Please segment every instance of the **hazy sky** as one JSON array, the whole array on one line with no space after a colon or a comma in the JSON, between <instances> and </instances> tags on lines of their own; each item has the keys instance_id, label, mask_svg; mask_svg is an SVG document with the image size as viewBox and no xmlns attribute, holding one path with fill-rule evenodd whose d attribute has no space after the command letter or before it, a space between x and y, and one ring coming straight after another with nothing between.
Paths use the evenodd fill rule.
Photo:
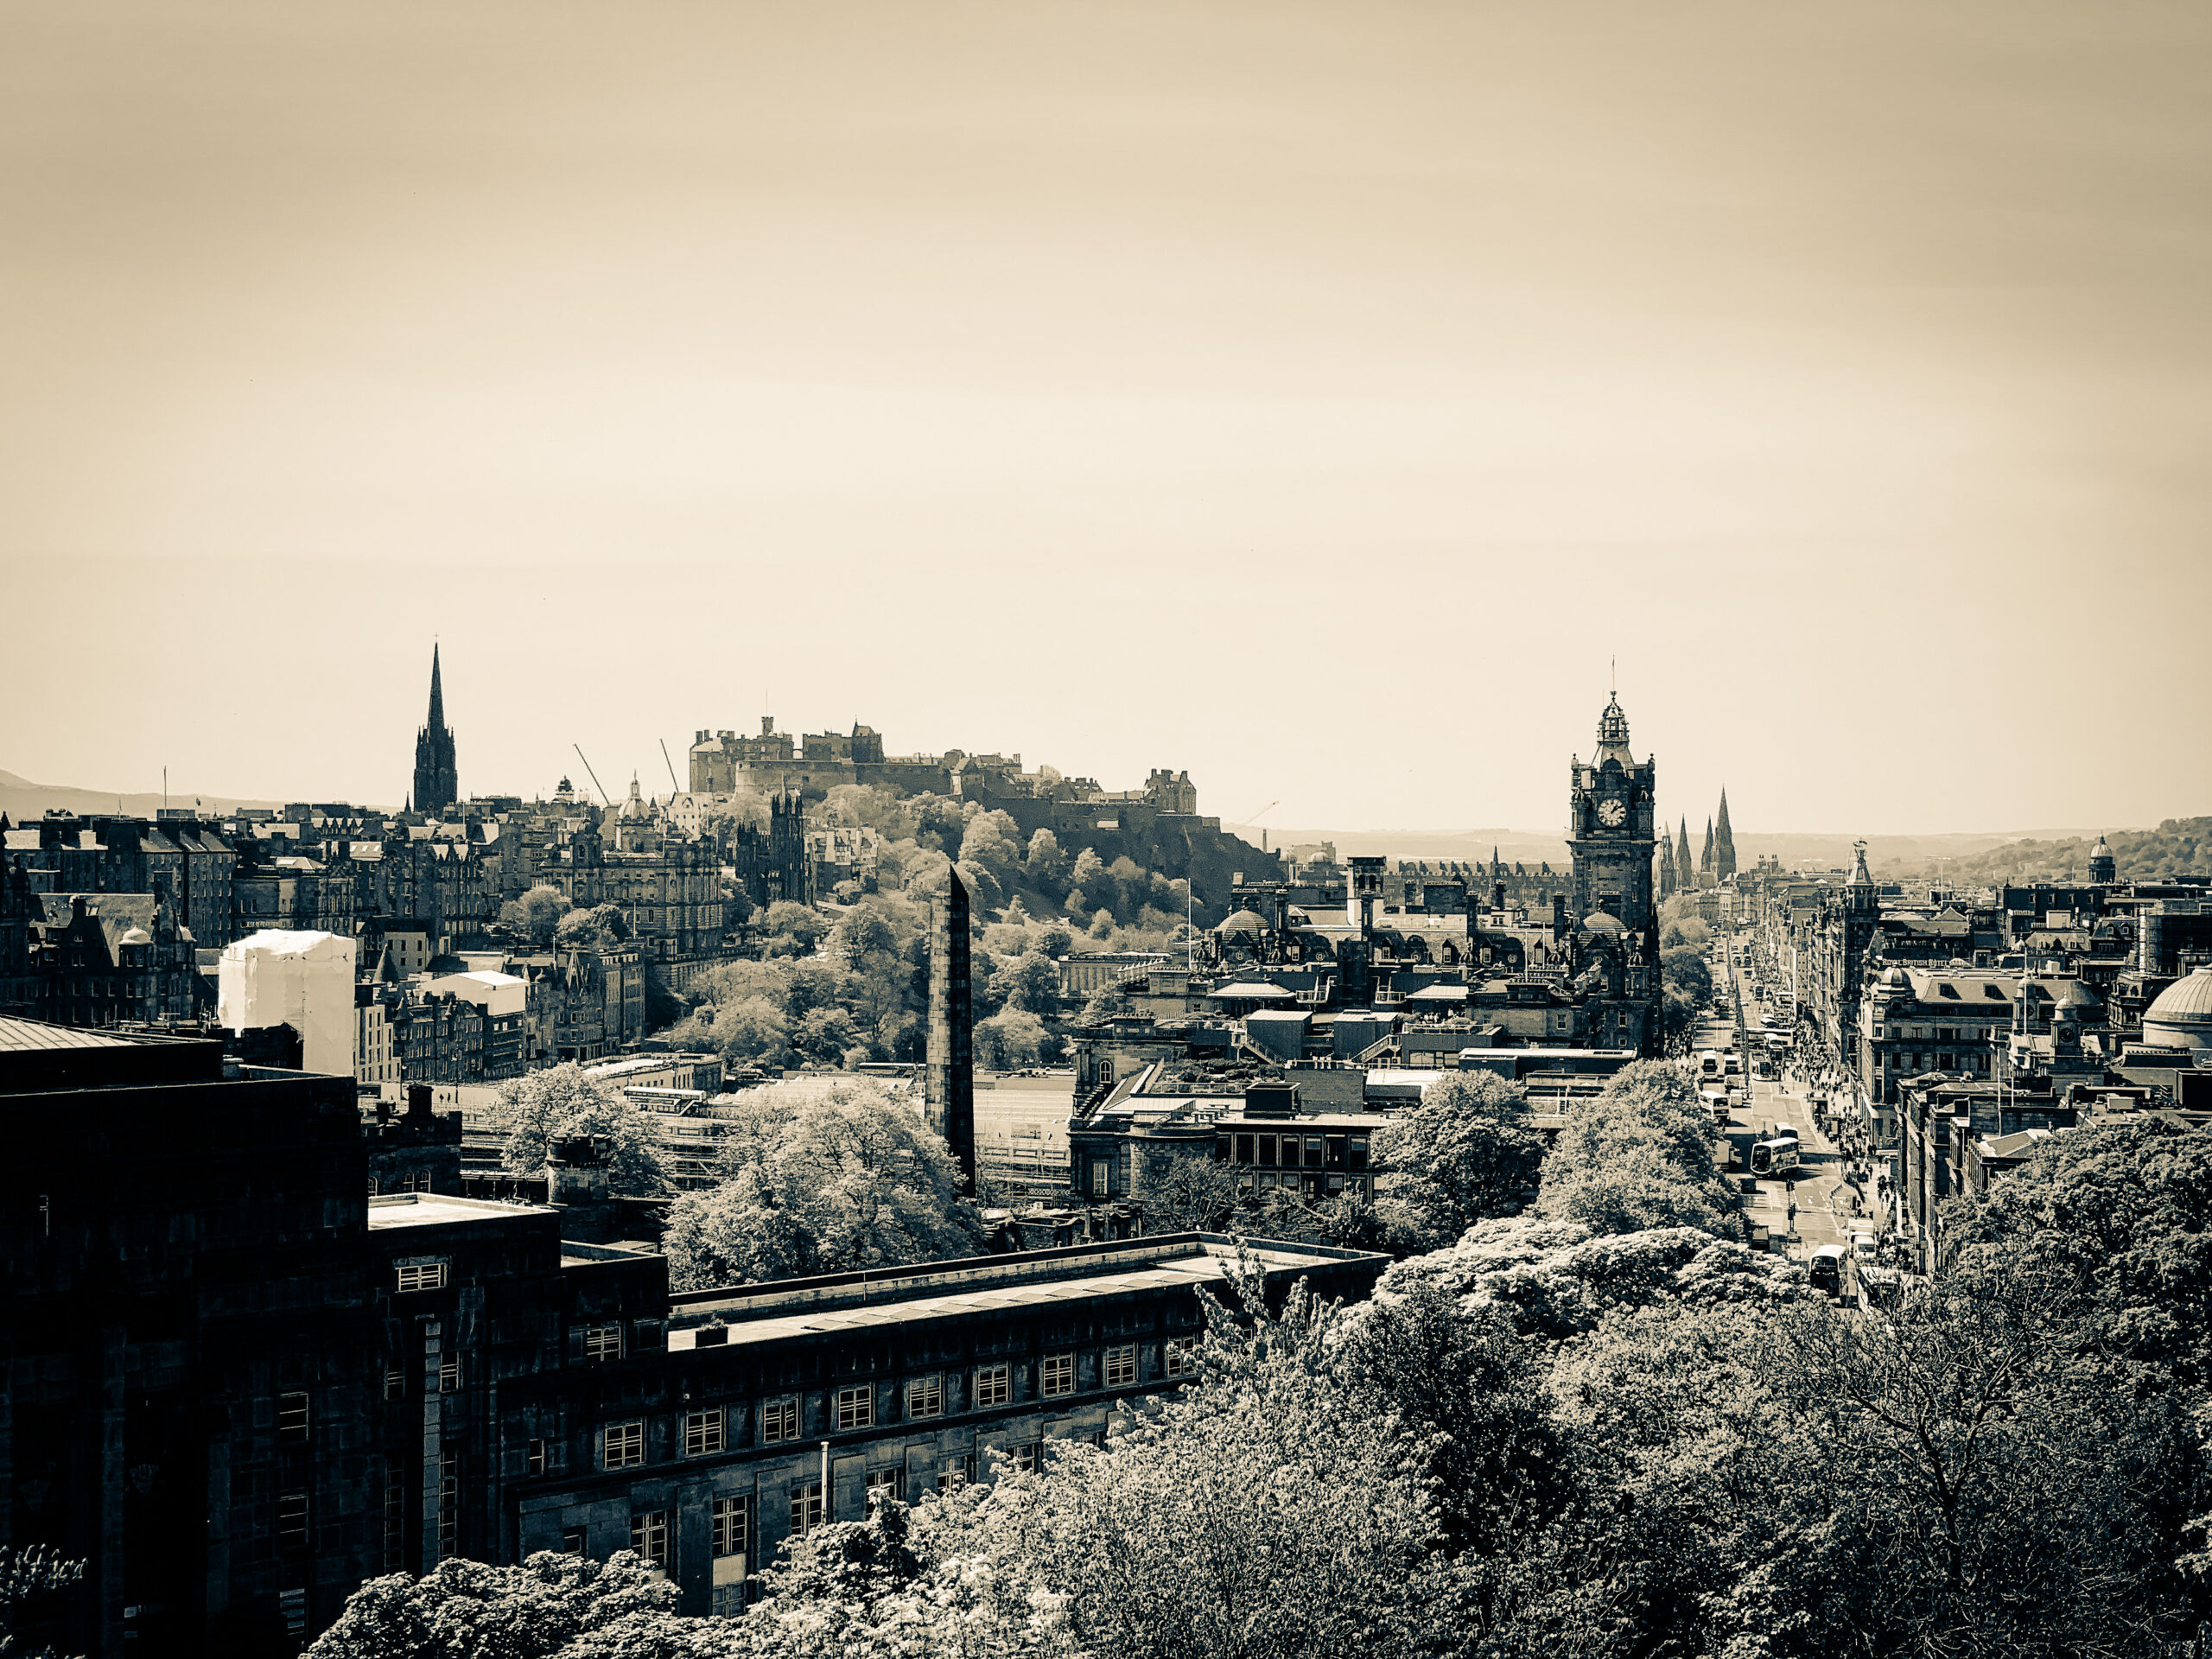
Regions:
<instances>
[{"instance_id":1,"label":"hazy sky","mask_svg":"<svg viewBox=\"0 0 2212 1659\"><path fill-rule=\"evenodd\" d=\"M1932 830L2137 823L2211 810L2212 8L2113 4L38 4L7 0L0 9L0 767L45 782L259 795L396 802L406 789L435 632L465 790L549 791L582 743L611 788L706 727L876 725L894 751L1001 748L1129 787L1154 764L1189 768L1206 811L1287 826L1558 827L1569 752L1589 753L1613 656L1637 752L1656 748L1665 810L1700 820L1725 779L1739 829Z\"/></svg>"}]
</instances>

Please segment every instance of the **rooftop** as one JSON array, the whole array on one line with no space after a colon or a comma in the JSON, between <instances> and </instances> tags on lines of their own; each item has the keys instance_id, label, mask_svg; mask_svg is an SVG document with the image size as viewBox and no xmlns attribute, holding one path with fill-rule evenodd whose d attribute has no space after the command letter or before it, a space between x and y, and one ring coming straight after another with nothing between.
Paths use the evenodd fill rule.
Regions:
<instances>
[{"instance_id":1,"label":"rooftop","mask_svg":"<svg viewBox=\"0 0 2212 1659\"><path fill-rule=\"evenodd\" d=\"M367 1225L372 1231L392 1228L446 1225L513 1218L519 1215L554 1215L558 1212L546 1206L426 1193L409 1193L371 1198L368 1202Z\"/></svg>"},{"instance_id":2,"label":"rooftop","mask_svg":"<svg viewBox=\"0 0 2212 1659\"><path fill-rule=\"evenodd\" d=\"M130 1039L92 1030L54 1025L36 1020L0 1016L0 1051L22 1052L73 1048L128 1047Z\"/></svg>"},{"instance_id":3,"label":"rooftop","mask_svg":"<svg viewBox=\"0 0 2212 1659\"><path fill-rule=\"evenodd\" d=\"M728 1320L727 1344L733 1347L807 1335L901 1325L918 1320L1038 1308L1121 1292L1217 1285L1237 1254L1238 1242L1217 1235L1184 1234L1137 1241L923 1265L879 1274L837 1274L677 1296L671 1314L690 1328L671 1330L667 1340L671 1351L695 1348L697 1325L714 1317ZM1382 1257L1357 1252L1269 1241L1244 1241L1245 1252L1264 1271L1275 1274L1351 1262L1382 1262Z\"/></svg>"}]
</instances>

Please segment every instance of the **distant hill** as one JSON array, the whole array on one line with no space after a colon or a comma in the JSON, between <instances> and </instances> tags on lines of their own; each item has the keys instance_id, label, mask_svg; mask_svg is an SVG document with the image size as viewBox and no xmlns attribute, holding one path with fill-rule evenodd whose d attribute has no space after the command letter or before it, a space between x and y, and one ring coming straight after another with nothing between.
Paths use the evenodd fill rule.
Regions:
<instances>
[{"instance_id":1,"label":"distant hill","mask_svg":"<svg viewBox=\"0 0 2212 1659\"><path fill-rule=\"evenodd\" d=\"M37 784L0 769L0 808L12 822L35 821L51 810L86 815L114 815L153 817L164 803L161 791L115 794L64 785ZM172 789L167 800L172 807L191 807L197 802L206 811L213 812L240 807L279 807L283 802L222 796L196 796L189 791Z\"/></svg>"},{"instance_id":2,"label":"distant hill","mask_svg":"<svg viewBox=\"0 0 2212 1659\"><path fill-rule=\"evenodd\" d=\"M1977 886L2029 883L2039 880L2060 882L2087 880L2088 854L2096 838L2093 833L2040 838L2024 837L1971 855L1904 860L1876 867L1876 873L1885 877L1927 877ZM2106 831L2120 880L2172 880L2185 877L2212 878L2212 817L2164 820L2156 830Z\"/></svg>"},{"instance_id":3,"label":"distant hill","mask_svg":"<svg viewBox=\"0 0 2212 1659\"><path fill-rule=\"evenodd\" d=\"M1736 833L1738 868L1749 868L1762 856L1774 856L1787 868L1849 868L1855 839L1867 842L1870 868L1888 880L1933 877L1984 884L2036 880L2085 880L2088 852L2098 831L2047 830L1968 834L1853 836L1840 832ZM1560 835L1503 829L1480 829L1466 831L1288 830L1268 833L1268 846L1275 850L1332 843L1339 856L1380 855L1399 860L1488 861L1494 846L1504 862L1565 868L1570 861L1566 841ZM2212 819L2170 820L2156 830L2108 831L2123 875L2153 879L2185 874L2207 874L2205 846L2212 841ZM1702 852L1702 825L1691 829L1692 855ZM1243 830L1247 838L1257 839L1258 830Z\"/></svg>"}]
</instances>

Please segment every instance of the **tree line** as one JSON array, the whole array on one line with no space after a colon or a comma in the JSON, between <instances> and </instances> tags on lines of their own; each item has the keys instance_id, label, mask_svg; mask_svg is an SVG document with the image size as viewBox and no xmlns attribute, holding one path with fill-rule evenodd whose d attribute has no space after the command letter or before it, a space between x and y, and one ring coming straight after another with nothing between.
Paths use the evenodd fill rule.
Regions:
<instances>
[{"instance_id":1,"label":"tree line","mask_svg":"<svg viewBox=\"0 0 2212 1659\"><path fill-rule=\"evenodd\" d=\"M1478 1221L1451 1245L1392 1266L1366 1303L1325 1306L1299 1290L1274 1306L1242 1274L1210 1301L1197 1378L1178 1396L1127 1402L1104 1445L1058 1445L1042 1467L893 1503L798 1539L765 1575L765 1599L740 1618L683 1618L634 1556L601 1564L545 1554L514 1569L449 1561L421 1582L397 1576L365 1586L313 1659L502 1653L521 1659L962 1656L963 1659L1290 1659L1360 1652L1495 1659L1510 1655L1878 1659L1985 1655L2173 1656L2201 1653L2212 1599L2207 1365L2212 1363L2212 1138L2155 1122L2069 1130L1959 1218L1960 1248L1946 1274L1879 1315L1840 1307L1808 1287L1799 1268L1691 1225L1607 1233L1546 1205Z\"/></svg>"}]
</instances>

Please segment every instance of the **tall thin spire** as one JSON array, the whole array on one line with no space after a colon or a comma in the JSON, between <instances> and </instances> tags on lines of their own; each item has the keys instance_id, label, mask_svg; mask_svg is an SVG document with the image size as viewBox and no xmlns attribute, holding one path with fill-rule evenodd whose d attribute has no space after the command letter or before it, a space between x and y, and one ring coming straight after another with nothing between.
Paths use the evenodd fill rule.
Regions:
<instances>
[{"instance_id":1,"label":"tall thin spire","mask_svg":"<svg viewBox=\"0 0 2212 1659\"><path fill-rule=\"evenodd\" d=\"M427 723L433 731L442 730L444 726L441 669L438 645L434 640L433 666L430 684L428 719Z\"/></svg>"}]
</instances>

